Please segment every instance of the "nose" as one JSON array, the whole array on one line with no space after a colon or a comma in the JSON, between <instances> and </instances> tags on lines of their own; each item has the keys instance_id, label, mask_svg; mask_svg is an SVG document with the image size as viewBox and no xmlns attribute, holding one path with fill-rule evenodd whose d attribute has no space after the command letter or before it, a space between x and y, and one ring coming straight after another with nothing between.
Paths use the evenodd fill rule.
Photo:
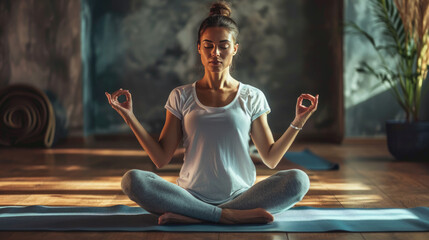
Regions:
<instances>
[{"instance_id":1,"label":"nose","mask_svg":"<svg viewBox=\"0 0 429 240\"><path fill-rule=\"evenodd\" d=\"M220 51L218 46L214 46L212 51L212 55L215 56L219 56L220 55Z\"/></svg>"}]
</instances>

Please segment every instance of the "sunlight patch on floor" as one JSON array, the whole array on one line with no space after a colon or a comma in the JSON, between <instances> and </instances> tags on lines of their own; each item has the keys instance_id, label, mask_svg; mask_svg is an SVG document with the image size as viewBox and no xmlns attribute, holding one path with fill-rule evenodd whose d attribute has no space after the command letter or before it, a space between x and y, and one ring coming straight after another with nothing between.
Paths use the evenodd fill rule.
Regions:
<instances>
[{"instance_id":1,"label":"sunlight patch on floor","mask_svg":"<svg viewBox=\"0 0 429 240\"><path fill-rule=\"evenodd\" d=\"M371 190L370 186L367 185L362 183L337 183L321 182L311 183L311 189L318 190L327 190L325 189L334 190L354 191L360 191Z\"/></svg>"},{"instance_id":2,"label":"sunlight patch on floor","mask_svg":"<svg viewBox=\"0 0 429 240\"><path fill-rule=\"evenodd\" d=\"M68 154L72 155L77 154L97 156L148 156L148 155L145 151L141 149L137 150L125 149L97 149L75 148L64 148L62 149L42 149L35 151L40 153L49 154ZM179 148L175 151L175 155L184 153L184 149L183 148Z\"/></svg>"}]
</instances>

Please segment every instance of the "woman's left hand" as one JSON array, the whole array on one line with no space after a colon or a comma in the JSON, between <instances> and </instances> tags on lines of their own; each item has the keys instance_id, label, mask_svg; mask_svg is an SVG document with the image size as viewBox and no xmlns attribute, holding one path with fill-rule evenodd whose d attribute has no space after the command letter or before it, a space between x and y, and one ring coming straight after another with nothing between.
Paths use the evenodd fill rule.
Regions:
<instances>
[{"instance_id":1,"label":"woman's left hand","mask_svg":"<svg viewBox=\"0 0 429 240\"><path fill-rule=\"evenodd\" d=\"M296 109L296 114L295 119L292 124L295 126L302 128L311 115L317 110L318 102L319 95L313 96L309 94L301 94L297 100ZM306 99L310 101L311 105L307 107L303 104L303 100Z\"/></svg>"}]
</instances>

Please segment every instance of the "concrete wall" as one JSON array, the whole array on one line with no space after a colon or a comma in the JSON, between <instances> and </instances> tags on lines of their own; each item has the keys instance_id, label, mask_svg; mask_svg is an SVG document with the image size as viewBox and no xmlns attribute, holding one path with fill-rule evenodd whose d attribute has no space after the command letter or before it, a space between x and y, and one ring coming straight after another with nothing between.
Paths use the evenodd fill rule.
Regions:
<instances>
[{"instance_id":1,"label":"concrete wall","mask_svg":"<svg viewBox=\"0 0 429 240\"><path fill-rule=\"evenodd\" d=\"M130 90L133 95L135 113L151 133L160 133L165 115L164 105L170 92L174 87L196 81L202 77L203 71L196 48L197 32L200 23L207 15L211 1L168 1L148 0L144 1L90 0L82 0L83 32L84 85L85 123L85 133L92 134L128 133L128 128L106 102L104 91L112 92L121 87ZM305 92L322 95L319 109L300 136L312 139L341 138L342 122L342 74L342 39L340 23L342 16L342 3L337 1L327 1L321 2L294 0L274 0L270 1L245 0L233 2L233 17L240 26L240 50L235 60L232 75L242 82L254 85L264 91L273 110L268 119L274 133L281 134L294 118L296 99L300 94Z\"/></svg>"},{"instance_id":2,"label":"concrete wall","mask_svg":"<svg viewBox=\"0 0 429 240\"><path fill-rule=\"evenodd\" d=\"M104 90L112 91L120 87L131 89L134 97L137 116L150 131L159 132L163 122L165 111L163 107L170 90L176 86L196 81L203 75L195 44L198 25L206 15L210 1L104 0L0 0L0 87L15 83L28 83L55 94L63 107L67 127L72 134L82 135L85 127L86 134L130 133L120 118L105 101ZM314 136L335 133L335 128L341 128L341 122L336 116L342 112L337 103L341 98L335 89L339 79L344 76L345 137L375 137L384 135L384 121L388 119L401 119L404 115L395 100L377 80L358 74L355 69L361 59L374 63L378 61L371 48L363 39L344 35L344 72L342 77L337 76L342 67L338 62L338 48L342 43L335 34L339 14L335 12L343 7L336 1L322 1L278 0L268 1L245 0L233 3L233 17L240 25L240 51L235 61L233 76L241 81L257 86L265 92L273 110L268 119L275 133L281 133L292 119L296 97L302 92L321 93L320 109L302 133ZM354 21L369 31L374 29L368 1L364 0L344 0L344 19ZM429 119L427 104L422 104L422 119ZM428 103L429 94L425 95L424 103ZM384 40L379 36L375 36L380 41Z\"/></svg>"},{"instance_id":3,"label":"concrete wall","mask_svg":"<svg viewBox=\"0 0 429 240\"><path fill-rule=\"evenodd\" d=\"M56 96L62 112L65 126L71 134L82 135L83 119L81 74L80 21L80 0L0 0L0 87L6 86L10 84L21 83L29 84L52 93Z\"/></svg>"}]
</instances>

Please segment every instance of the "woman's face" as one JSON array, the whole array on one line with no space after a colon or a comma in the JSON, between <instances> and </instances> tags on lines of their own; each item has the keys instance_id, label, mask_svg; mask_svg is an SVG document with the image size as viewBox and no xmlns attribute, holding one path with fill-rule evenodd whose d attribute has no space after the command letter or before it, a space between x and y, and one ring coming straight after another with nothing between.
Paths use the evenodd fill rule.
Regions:
<instances>
[{"instance_id":1,"label":"woman's face","mask_svg":"<svg viewBox=\"0 0 429 240\"><path fill-rule=\"evenodd\" d=\"M233 57L236 53L238 49L238 44L236 44L231 33L225 28L219 27L212 27L205 30L201 36L200 40L200 44L198 44L198 51L201 56L202 63L207 71L214 72L222 72L229 69L231 65Z\"/></svg>"}]
</instances>

